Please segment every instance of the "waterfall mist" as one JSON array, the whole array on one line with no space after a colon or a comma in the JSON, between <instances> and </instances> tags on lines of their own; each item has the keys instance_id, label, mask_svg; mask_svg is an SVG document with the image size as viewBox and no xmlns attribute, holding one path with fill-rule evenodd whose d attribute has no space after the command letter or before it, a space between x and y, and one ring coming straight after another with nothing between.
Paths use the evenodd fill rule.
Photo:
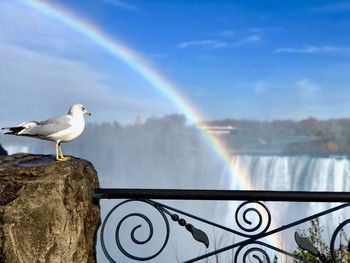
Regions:
<instances>
[{"instance_id":1,"label":"waterfall mist","mask_svg":"<svg viewBox=\"0 0 350 263\"><path fill-rule=\"evenodd\" d=\"M116 122L111 123L89 124L81 136L74 141L62 145L64 154L84 158L92 162L98 173L101 188L178 188L219 189L221 175L224 165L223 161L215 154L212 148L205 140L197 128L187 124L183 116L171 115L160 119L152 118L141 124L123 126ZM181 251L181 257L188 258L186 251L195 257L204 246L194 241L189 232L172 221L173 229L169 243L164 252L157 260L161 260L162 256L168 260L162 262L175 262L175 251ZM17 152L25 152L43 154L54 154L54 143L28 138L1 135L0 141L10 154ZM178 208L201 216L213 221L215 216L212 212L215 207L215 202L192 202L186 201L170 202L164 201L165 203L173 205ZM119 200L101 202L103 219L109 211ZM143 228L136 234L147 235L147 228ZM98 255L100 261L104 263L105 259L100 250ZM125 240L130 240L130 232L124 231ZM112 233L108 243L115 245L114 237ZM138 248L138 252L147 252L147 247ZM162 235L155 229L155 238ZM187 244L192 244L193 248L189 250ZM155 228L162 222L156 221ZM129 262L124 257L121 262Z\"/></svg>"},{"instance_id":2,"label":"waterfall mist","mask_svg":"<svg viewBox=\"0 0 350 263\"><path fill-rule=\"evenodd\" d=\"M218 157L197 128L187 124L184 116L172 115L162 118L151 118L140 124L122 126L116 122L87 125L85 131L77 140L63 145L64 154L78 156L91 161L97 170L102 188L164 188L239 189L241 176L248 176L253 183L256 189L267 190L334 191L345 191L349 190L350 162L346 156L295 154L291 155L279 154L244 154L233 156L230 164L226 164ZM186 201L163 201L167 204L215 222L237 228L234 222L234 211L238 206L232 202ZM205 251L205 247L195 241L185 229L170 221L171 233L169 242L162 254L151 262L175 262L197 256ZM298 219L327 208L335 204L323 204L267 203L276 226ZM0 142L9 153L22 152L54 154L54 143L26 138L0 135ZM211 237L210 252L218 244L223 233L193 220L187 220L193 225L203 230ZM327 217L330 229L350 213L342 211ZM102 219L118 200L101 201ZM292 235L288 233L280 238L287 248L292 242ZM234 166L236 171L245 171L245 173L232 176L228 171L228 165ZM113 228L107 236L108 243L115 247ZM234 237L225 235L221 245L232 243ZM122 262L133 262L114 251L115 257ZM121 234L124 240L130 240L130 231L124 229ZM100 263L106 260L98 244L98 257ZM147 253L150 248L141 248L136 246L135 251L141 253ZM147 236L147 227L137 231L142 237ZM161 220L154 214L155 226L161 226ZM163 229L159 232L155 229L154 238L165 233ZM305 229L309 226L305 224L298 229ZM126 243L126 247L132 247L131 243ZM136 220L132 223L145 224ZM224 257L230 257L229 252ZM148 213L147 209L140 210ZM225 136L236 136L230 134Z\"/></svg>"}]
</instances>

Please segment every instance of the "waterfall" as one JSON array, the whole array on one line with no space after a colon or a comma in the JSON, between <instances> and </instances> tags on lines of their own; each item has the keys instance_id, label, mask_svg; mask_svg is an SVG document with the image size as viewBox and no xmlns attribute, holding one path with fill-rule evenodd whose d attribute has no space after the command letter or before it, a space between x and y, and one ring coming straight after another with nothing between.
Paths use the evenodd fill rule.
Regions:
<instances>
[{"instance_id":1,"label":"waterfall","mask_svg":"<svg viewBox=\"0 0 350 263\"><path fill-rule=\"evenodd\" d=\"M248 177L253 183L256 190L297 191L349 191L350 169L350 161L348 156L322 155L237 155L232 158L230 165L234 167L236 174L233 176L229 173L227 168L223 170L221 181L221 188L230 189L240 189L239 181L243 179L242 176ZM328 203L299 203L277 202L265 202L271 213L273 222L272 228L281 226L333 207L340 204ZM344 209L321 218L320 219L321 224L324 228L324 242L328 244L333 231L343 220L350 217L350 209ZM294 231L305 229L309 228L309 223L305 223L290 230L280 233L268 242L280 243L276 246L285 247L288 251L295 246L293 235ZM234 213L238 206L237 202L230 202L226 211L225 224L231 227L236 227L234 219Z\"/></svg>"},{"instance_id":2,"label":"waterfall","mask_svg":"<svg viewBox=\"0 0 350 263\"><path fill-rule=\"evenodd\" d=\"M224 171L223 177L226 185L222 186L229 189L235 189L239 188L239 182L241 176L248 176L253 183L255 189L264 190L299 191L349 191L350 167L350 162L347 156L341 156L293 155L238 155L233 157L230 165L237 171L242 171L242 174L235 175L235 178L226 178L227 176Z\"/></svg>"}]
</instances>

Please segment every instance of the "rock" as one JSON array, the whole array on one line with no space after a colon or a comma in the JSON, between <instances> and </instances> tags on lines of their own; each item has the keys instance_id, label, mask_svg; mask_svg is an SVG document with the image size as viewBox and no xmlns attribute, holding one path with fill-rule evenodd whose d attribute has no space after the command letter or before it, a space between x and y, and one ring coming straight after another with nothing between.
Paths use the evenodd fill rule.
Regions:
<instances>
[{"instance_id":1,"label":"rock","mask_svg":"<svg viewBox=\"0 0 350 263\"><path fill-rule=\"evenodd\" d=\"M16 154L0 158L0 262L16 263L43 262L65 263L76 262L82 262L86 263L95 262L95 245L96 233L100 220L99 206L92 202L91 189L100 187L94 166L87 161L73 157L69 160L64 162L56 161L54 157L49 155Z\"/></svg>"},{"instance_id":2,"label":"rock","mask_svg":"<svg viewBox=\"0 0 350 263\"><path fill-rule=\"evenodd\" d=\"M0 158L2 156L6 156L7 154L7 152L1 145L0 143Z\"/></svg>"}]
</instances>

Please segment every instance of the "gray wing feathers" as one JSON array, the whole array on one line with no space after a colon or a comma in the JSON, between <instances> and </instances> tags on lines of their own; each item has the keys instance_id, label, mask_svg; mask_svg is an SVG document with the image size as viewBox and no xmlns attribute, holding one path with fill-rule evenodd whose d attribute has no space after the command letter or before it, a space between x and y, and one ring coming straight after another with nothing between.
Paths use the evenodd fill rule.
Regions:
<instances>
[{"instance_id":1,"label":"gray wing feathers","mask_svg":"<svg viewBox=\"0 0 350 263\"><path fill-rule=\"evenodd\" d=\"M40 122L39 125L56 124L56 125L58 124L69 123L72 118L72 117L68 115L63 115L65 116L54 117L44 121Z\"/></svg>"},{"instance_id":2,"label":"gray wing feathers","mask_svg":"<svg viewBox=\"0 0 350 263\"><path fill-rule=\"evenodd\" d=\"M38 125L25 130L21 133L24 135L41 136L47 136L66 129L71 127L72 126L68 123L71 119L71 117L66 115L64 116L51 118L45 121L40 122Z\"/></svg>"}]
</instances>

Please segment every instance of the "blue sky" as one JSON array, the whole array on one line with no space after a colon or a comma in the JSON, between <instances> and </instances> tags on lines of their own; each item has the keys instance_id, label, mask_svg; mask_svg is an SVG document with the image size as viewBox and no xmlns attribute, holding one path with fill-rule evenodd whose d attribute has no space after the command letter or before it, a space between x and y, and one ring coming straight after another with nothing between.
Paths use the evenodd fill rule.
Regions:
<instances>
[{"instance_id":1,"label":"blue sky","mask_svg":"<svg viewBox=\"0 0 350 263\"><path fill-rule=\"evenodd\" d=\"M122 42L140 54L164 76L176 85L182 94L209 119L242 118L266 120L291 118L298 119L314 116L320 118L349 117L350 79L350 1L144 1L108 0L82 1L62 1L52 1L52 5L63 8L73 14L90 22L115 39ZM0 86L2 110L0 114L0 122L21 121L29 118L38 119L65 112L71 103L80 102L95 113L95 121L118 121L129 124L138 115L145 117L181 112L164 97L123 62L113 57L90 40L59 22L32 9L22 1L5 1L0 2Z\"/></svg>"}]
</instances>

